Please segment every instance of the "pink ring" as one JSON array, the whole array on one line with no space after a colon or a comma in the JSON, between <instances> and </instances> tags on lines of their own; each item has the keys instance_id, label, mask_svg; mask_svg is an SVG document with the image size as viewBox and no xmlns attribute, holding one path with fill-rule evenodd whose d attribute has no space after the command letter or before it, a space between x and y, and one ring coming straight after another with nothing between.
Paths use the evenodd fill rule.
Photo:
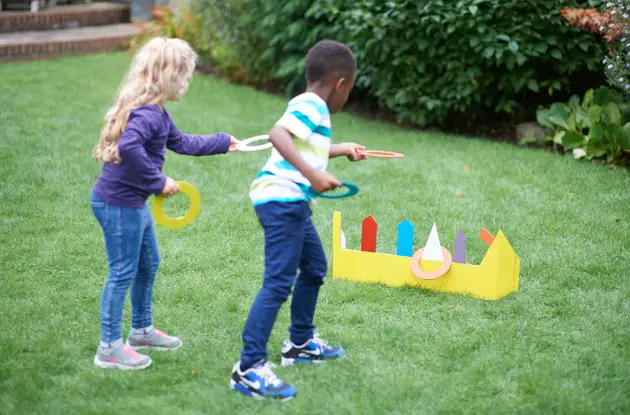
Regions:
<instances>
[{"instance_id":1,"label":"pink ring","mask_svg":"<svg viewBox=\"0 0 630 415\"><path fill-rule=\"evenodd\" d=\"M375 150L358 149L357 152L362 155L365 155L370 157L379 158L403 158L405 154L387 151Z\"/></svg>"},{"instance_id":2,"label":"pink ring","mask_svg":"<svg viewBox=\"0 0 630 415\"><path fill-rule=\"evenodd\" d=\"M421 279L426 280L431 280L439 278L443 275L449 270L452 263L452 257L450 252L445 248L441 247L444 257L444 261L442 265L438 270L431 272L426 272L421 269L419 263L421 259L424 249L419 249L413 256L411 260L411 269L415 276Z\"/></svg>"}]
</instances>

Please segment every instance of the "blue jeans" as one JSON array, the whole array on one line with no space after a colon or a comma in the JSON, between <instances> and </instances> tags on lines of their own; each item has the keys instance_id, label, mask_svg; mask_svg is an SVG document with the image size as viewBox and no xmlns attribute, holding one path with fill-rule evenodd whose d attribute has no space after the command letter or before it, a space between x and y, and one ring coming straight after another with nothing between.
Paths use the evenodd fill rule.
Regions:
<instances>
[{"instance_id":1,"label":"blue jeans","mask_svg":"<svg viewBox=\"0 0 630 415\"><path fill-rule=\"evenodd\" d=\"M122 339L122 317L126 294L131 284L132 327L139 329L152 325L152 313L151 309L154 281L159 265L159 253L151 215L147 206L140 208L133 208L110 205L91 194L91 206L95 216L103 230L109 270L109 274L102 293L100 318L101 330L101 341L112 342Z\"/></svg>"},{"instance_id":2,"label":"blue jeans","mask_svg":"<svg viewBox=\"0 0 630 415\"><path fill-rule=\"evenodd\" d=\"M290 310L291 314L290 338L292 342L299 345L304 343L312 337L314 332L313 321L319 290L327 271L327 262L321 243L310 217L311 211L307 202L270 202L254 207L264 231L265 239L265 267L263 284L250 310L243 332L244 345L241 355L241 368L246 369L267 356L266 345L280 308L287 299L295 282ZM299 267L300 273L296 280L296 274Z\"/></svg>"}]
</instances>

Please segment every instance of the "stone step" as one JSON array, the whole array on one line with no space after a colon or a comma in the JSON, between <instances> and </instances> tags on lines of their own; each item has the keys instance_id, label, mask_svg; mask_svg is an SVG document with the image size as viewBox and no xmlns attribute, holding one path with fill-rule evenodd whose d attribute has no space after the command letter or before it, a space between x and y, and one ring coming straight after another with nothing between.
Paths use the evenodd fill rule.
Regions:
<instances>
[{"instance_id":1,"label":"stone step","mask_svg":"<svg viewBox=\"0 0 630 415\"><path fill-rule=\"evenodd\" d=\"M91 4L58 6L34 12L22 11L6 11L0 12L0 33L63 29L90 26L96 26L130 22L130 8L128 4L108 3L93 3Z\"/></svg>"},{"instance_id":2,"label":"stone step","mask_svg":"<svg viewBox=\"0 0 630 415\"><path fill-rule=\"evenodd\" d=\"M21 32L0 34L0 62L23 60L41 59L64 55L105 52L119 50L127 46L130 39L140 34L143 30L137 25L127 23L103 26L83 27L71 29L44 31Z\"/></svg>"}]
</instances>

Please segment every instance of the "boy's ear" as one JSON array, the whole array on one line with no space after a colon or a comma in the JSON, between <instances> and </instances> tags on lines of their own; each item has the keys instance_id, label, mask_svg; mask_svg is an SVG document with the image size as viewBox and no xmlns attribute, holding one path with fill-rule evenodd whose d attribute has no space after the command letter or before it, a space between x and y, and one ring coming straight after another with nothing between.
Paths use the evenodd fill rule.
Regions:
<instances>
[{"instance_id":1,"label":"boy's ear","mask_svg":"<svg viewBox=\"0 0 630 415\"><path fill-rule=\"evenodd\" d=\"M345 77L342 77L336 80L334 87L335 85L335 90L341 90L343 87L348 81Z\"/></svg>"}]
</instances>

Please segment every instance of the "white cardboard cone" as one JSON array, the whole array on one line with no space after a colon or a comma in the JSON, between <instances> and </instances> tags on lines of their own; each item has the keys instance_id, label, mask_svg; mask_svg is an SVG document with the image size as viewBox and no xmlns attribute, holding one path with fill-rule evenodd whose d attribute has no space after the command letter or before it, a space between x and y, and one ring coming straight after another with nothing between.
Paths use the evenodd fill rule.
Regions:
<instances>
[{"instance_id":1,"label":"white cardboard cone","mask_svg":"<svg viewBox=\"0 0 630 415\"><path fill-rule=\"evenodd\" d=\"M440 241L436 226L436 224L434 223L425 247L423 252L422 259L430 260L434 260L443 262L444 260Z\"/></svg>"}]
</instances>

